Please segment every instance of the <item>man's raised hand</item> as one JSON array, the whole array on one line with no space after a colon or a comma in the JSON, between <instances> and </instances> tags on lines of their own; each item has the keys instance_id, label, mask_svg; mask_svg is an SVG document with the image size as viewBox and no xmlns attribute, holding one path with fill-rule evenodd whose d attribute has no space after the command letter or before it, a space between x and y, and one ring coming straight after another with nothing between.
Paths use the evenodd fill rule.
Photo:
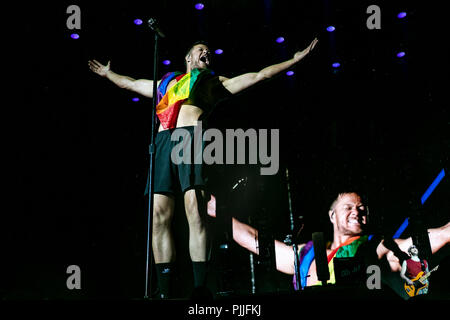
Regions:
<instances>
[{"instance_id":1,"label":"man's raised hand","mask_svg":"<svg viewBox=\"0 0 450 320\"><path fill-rule=\"evenodd\" d=\"M294 56L294 60L297 62L304 58L307 54L312 51L318 42L318 40L316 37L310 44L308 47L301 51L296 52Z\"/></svg>"},{"instance_id":2,"label":"man's raised hand","mask_svg":"<svg viewBox=\"0 0 450 320\"><path fill-rule=\"evenodd\" d=\"M94 72L98 74L103 77L105 77L107 73L110 69L110 62L109 60L106 66L102 64L96 60L89 60L88 63L90 69Z\"/></svg>"}]
</instances>

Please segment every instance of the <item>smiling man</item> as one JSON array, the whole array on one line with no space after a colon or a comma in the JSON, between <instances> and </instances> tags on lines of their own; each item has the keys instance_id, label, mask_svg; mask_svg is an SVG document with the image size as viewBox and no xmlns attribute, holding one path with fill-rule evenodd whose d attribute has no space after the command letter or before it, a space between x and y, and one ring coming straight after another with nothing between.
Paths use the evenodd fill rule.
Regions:
<instances>
[{"instance_id":1,"label":"smiling man","mask_svg":"<svg viewBox=\"0 0 450 320\"><path fill-rule=\"evenodd\" d=\"M347 257L354 256L359 246L368 240L368 236L364 235L364 230L367 223L367 207L363 202L359 194L352 192L340 193L331 205L328 213L330 221L333 225L333 240L326 249L330 272L330 278L329 283L335 283L332 261L334 257ZM300 273L301 283L302 287L320 284L316 270L316 261L314 257L313 241L298 246L300 261ZM257 230L233 218L233 238L237 243L255 253L257 253L256 249L258 236ZM283 273L294 274L294 257L292 247L276 239L275 244L275 254L277 269Z\"/></svg>"},{"instance_id":2,"label":"smiling man","mask_svg":"<svg viewBox=\"0 0 450 320\"><path fill-rule=\"evenodd\" d=\"M394 272L400 272L402 268L400 259L394 253L384 240L370 240L366 232L368 220L368 210L360 195L355 192L344 192L339 194L330 207L328 214L333 227L333 240L326 249L330 278L329 283L335 283L333 259L355 257L360 248L368 249L366 253L372 257L374 262L386 258L390 270ZM300 278L302 287L322 284L318 279L314 254L313 241L298 246L300 261ZM258 230L232 217L233 239L240 245L254 253L258 254ZM294 256L292 247L275 239L275 257L277 270L289 274L294 274ZM441 227L428 229L428 233L431 249L433 254L450 243L450 222ZM394 239L394 244L405 253L412 244L411 237L404 239ZM208 214L213 215L213 202L208 207Z\"/></svg>"},{"instance_id":3,"label":"smiling man","mask_svg":"<svg viewBox=\"0 0 450 320\"><path fill-rule=\"evenodd\" d=\"M206 223L206 180L204 175L203 164L187 163L176 164L171 161L171 152L179 141L171 141L171 136L179 129L190 134L192 139L198 121L205 121L219 102L264 80L268 79L293 66L310 53L319 40L314 39L306 49L296 52L292 58L280 63L269 66L257 72L246 73L232 78L216 75L209 69L211 64L211 52L206 43L202 42L195 43L187 51L185 58L186 72L168 72L157 82L158 90L156 113L160 124L156 138L153 221L152 234L152 247L157 271L158 283L162 298L170 297L169 289L176 257L171 225L175 207L175 194L181 191L183 198L189 229L189 251L193 266L195 288L205 286L207 264L209 253ZM146 97L153 98L153 80L137 79L117 74L111 70L109 61L106 66L95 60L90 60L88 64L91 70L97 74L108 79L118 86L138 93Z\"/></svg>"}]
</instances>

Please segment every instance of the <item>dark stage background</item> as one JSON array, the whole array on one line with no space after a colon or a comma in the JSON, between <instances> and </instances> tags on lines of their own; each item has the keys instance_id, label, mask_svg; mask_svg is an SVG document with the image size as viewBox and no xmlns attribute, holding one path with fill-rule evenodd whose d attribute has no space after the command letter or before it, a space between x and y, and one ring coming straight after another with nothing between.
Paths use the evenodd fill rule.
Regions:
<instances>
[{"instance_id":1,"label":"dark stage background","mask_svg":"<svg viewBox=\"0 0 450 320\"><path fill-rule=\"evenodd\" d=\"M9 190L6 203L11 204L4 214L3 234L6 238L1 291L2 299L140 299L144 295L147 200L143 195L147 174L151 100L143 97L137 102L131 100L139 95L118 88L89 70L87 61L94 58L105 64L110 58L112 71L136 78L151 78L153 71L153 35L145 24L150 17L156 17L167 36L161 43L160 58L172 60L171 66L159 65L159 74L183 69L183 59L187 46L199 39L207 40L213 50L220 47L225 53L214 56L215 72L230 77L259 69L292 57L296 50L305 48L316 35L320 41L314 52L293 68L294 76L281 75L244 92L221 104L210 119L210 126L218 128L280 128L280 170L276 176L260 176L258 166L232 165L211 167L211 188L223 210L219 214L236 216L265 230L264 237L283 240L289 232L289 212L285 169L289 168L293 210L297 229L299 215L304 217L306 225L297 241L308 242L313 231L324 231L329 239L332 230L327 217L328 207L339 190L358 187L368 193L371 214L387 236L391 236L407 216L418 224L436 228L449 220L449 178L450 117L446 98L449 69L445 12L427 2L415 6L407 1L281 1L232 0L204 1L205 7L202 11L195 10L193 1L160 1L111 3L107 2L63 1L57 4L36 3L16 9L12 43L13 59L7 62L14 70L15 99L9 102L6 137L12 145ZM226 238L226 225L212 221L215 236L210 287L214 294L225 290L237 295L247 295L251 293L249 253ZM188 297L192 289L192 278L187 243L188 229L182 210L179 205L175 220L179 266L178 297ZM291 277L274 271L269 258L256 266L256 293L291 291ZM82 290L68 290L66 268L73 264L81 267ZM81 30L68 30L66 7L75 3L81 7ZM381 30L368 30L366 7L375 3L381 7ZM424 205L420 205L420 197L444 167L447 175ZM432 281L438 298L448 283L444 272L436 272ZM231 187L241 177L248 177L248 184L232 194ZM409 14L403 20L396 17L401 10ZM330 24L337 28L332 34L325 30ZM449 265L448 258L441 261L443 271ZM280 35L286 39L281 45L274 41ZM406 51L404 58L395 57L398 51ZM133 23L137 17L145 22L139 26ZM69 37L74 31L81 37L75 40ZM407 237L412 231L414 223L403 234ZM337 60L341 65L338 69L330 65ZM229 245L227 251L219 248L224 242Z\"/></svg>"}]
</instances>

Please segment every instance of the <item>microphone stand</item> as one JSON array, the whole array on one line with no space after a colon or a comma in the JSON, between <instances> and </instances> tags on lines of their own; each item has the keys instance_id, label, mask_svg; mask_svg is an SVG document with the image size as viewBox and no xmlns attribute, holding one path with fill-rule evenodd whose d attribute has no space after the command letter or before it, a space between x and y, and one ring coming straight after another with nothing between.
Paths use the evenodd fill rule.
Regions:
<instances>
[{"instance_id":1,"label":"microphone stand","mask_svg":"<svg viewBox=\"0 0 450 320\"><path fill-rule=\"evenodd\" d=\"M293 237L295 227L292 209L291 195L290 190L289 177L288 168L286 168L286 176L287 186L288 200L290 216L290 222L291 234L287 235L287 236L284 242L288 245L292 244L294 256L294 273L296 282L296 286L294 288L295 291L298 291L301 287L299 267L299 263L298 248L296 242L296 237Z\"/></svg>"},{"instance_id":2,"label":"microphone stand","mask_svg":"<svg viewBox=\"0 0 450 320\"><path fill-rule=\"evenodd\" d=\"M152 101L153 105L151 115L151 136L149 148L149 153L150 157L149 164L149 171L148 208L147 231L146 261L146 269L145 290L144 299L148 299L149 283L151 281L152 259L151 238L152 240L152 217L153 209L154 179L154 170L155 148L155 133L157 97L157 81L158 53L158 40L160 36L164 38L164 34L160 31L155 19L151 18L148 22L149 27L154 31L154 56L153 79L153 97Z\"/></svg>"}]
</instances>

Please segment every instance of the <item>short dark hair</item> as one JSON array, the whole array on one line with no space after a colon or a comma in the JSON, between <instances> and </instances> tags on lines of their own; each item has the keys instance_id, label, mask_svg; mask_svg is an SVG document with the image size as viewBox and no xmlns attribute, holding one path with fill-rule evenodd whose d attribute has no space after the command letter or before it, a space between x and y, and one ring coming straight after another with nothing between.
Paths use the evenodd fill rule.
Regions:
<instances>
[{"instance_id":1,"label":"short dark hair","mask_svg":"<svg viewBox=\"0 0 450 320\"><path fill-rule=\"evenodd\" d=\"M363 204L368 205L368 198L367 194L361 191L362 190L358 191L357 189L347 189L343 191L338 193L331 204L329 210L332 211L334 210L337 203L340 199L343 196L347 194L351 194L353 193L358 195L361 199Z\"/></svg>"},{"instance_id":2,"label":"short dark hair","mask_svg":"<svg viewBox=\"0 0 450 320\"><path fill-rule=\"evenodd\" d=\"M190 53L193 48L197 45L202 44L207 46L208 48L209 46L209 45L207 41L203 40L198 40L196 41L190 45L186 51L186 52L183 58L184 58L184 65L187 66L186 62L186 58Z\"/></svg>"}]
</instances>

